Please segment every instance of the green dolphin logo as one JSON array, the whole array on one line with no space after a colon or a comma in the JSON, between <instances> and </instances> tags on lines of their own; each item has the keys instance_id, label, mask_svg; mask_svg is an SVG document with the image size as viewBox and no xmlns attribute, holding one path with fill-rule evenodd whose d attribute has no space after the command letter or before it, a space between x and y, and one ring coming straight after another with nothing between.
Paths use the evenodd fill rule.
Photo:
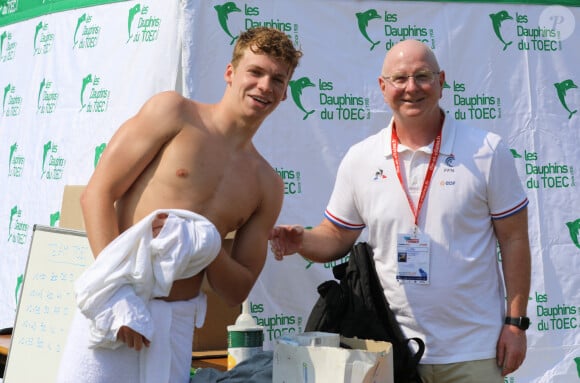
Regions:
<instances>
[{"instance_id":1,"label":"green dolphin logo","mask_svg":"<svg viewBox=\"0 0 580 383\"><path fill-rule=\"evenodd\" d=\"M132 36L131 31L132 24L135 17L141 10L141 4L137 4L135 5L129 9L128 20L128 26L127 24L128 32L128 38L127 42L131 41Z\"/></svg>"},{"instance_id":2,"label":"green dolphin logo","mask_svg":"<svg viewBox=\"0 0 580 383\"><path fill-rule=\"evenodd\" d=\"M33 47L36 51L36 47L37 37L41 29L45 26L41 20L36 26L35 29L35 31L33 43Z\"/></svg>"},{"instance_id":3,"label":"green dolphin logo","mask_svg":"<svg viewBox=\"0 0 580 383\"><path fill-rule=\"evenodd\" d=\"M568 226L570 236L573 242L576 246L576 247L580 248L580 241L579 237L580 231L580 219L576 219L578 220L567 222L566 221L567 228Z\"/></svg>"},{"instance_id":4,"label":"green dolphin logo","mask_svg":"<svg viewBox=\"0 0 580 383\"><path fill-rule=\"evenodd\" d=\"M304 88L309 87L313 87L315 86L308 77L302 77L301 79L289 81L289 85L291 90L291 95L294 102L299 109L305 113L303 120L307 119L309 115L313 114L316 111L314 110L307 111L304 107L301 101L302 92Z\"/></svg>"},{"instance_id":5,"label":"green dolphin logo","mask_svg":"<svg viewBox=\"0 0 580 383\"><path fill-rule=\"evenodd\" d=\"M381 17L375 9L370 9L364 12L360 12L356 13L357 21L359 30L363 36L367 41L371 43L371 52L381 41L373 41L369 36L367 30L370 20L376 19L380 19Z\"/></svg>"},{"instance_id":6,"label":"green dolphin logo","mask_svg":"<svg viewBox=\"0 0 580 383\"><path fill-rule=\"evenodd\" d=\"M50 226L53 227L57 224L55 223L60 220L60 211L57 211L57 212L50 214Z\"/></svg>"},{"instance_id":7,"label":"green dolphin logo","mask_svg":"<svg viewBox=\"0 0 580 383\"><path fill-rule=\"evenodd\" d=\"M4 42L7 37L7 33L5 30L0 36L0 56L2 55Z\"/></svg>"},{"instance_id":8,"label":"green dolphin logo","mask_svg":"<svg viewBox=\"0 0 580 383\"><path fill-rule=\"evenodd\" d=\"M554 85L556 89L558 97L561 103L564 108L569 114L568 119L570 119L578 110L571 111L568 106L565 99L567 91L571 89L578 88L578 86L570 79L555 84Z\"/></svg>"},{"instance_id":9,"label":"green dolphin logo","mask_svg":"<svg viewBox=\"0 0 580 383\"><path fill-rule=\"evenodd\" d=\"M18 304L20 295L20 291L22 287L24 278L24 276L25 275L21 274L17 277L17 281L15 289L15 302L17 306Z\"/></svg>"},{"instance_id":10,"label":"green dolphin logo","mask_svg":"<svg viewBox=\"0 0 580 383\"><path fill-rule=\"evenodd\" d=\"M85 22L87 16L84 12L82 16L78 18L77 23L74 34L73 39L73 49L77 44L77 34L83 22Z\"/></svg>"},{"instance_id":11,"label":"green dolphin logo","mask_svg":"<svg viewBox=\"0 0 580 383\"><path fill-rule=\"evenodd\" d=\"M5 104L8 93L12 90L12 86L13 85L9 84L4 88L4 91L2 107L3 113L5 109Z\"/></svg>"},{"instance_id":12,"label":"green dolphin logo","mask_svg":"<svg viewBox=\"0 0 580 383\"><path fill-rule=\"evenodd\" d=\"M97 165L102 155L102 154L106 147L106 143L101 143L101 144L95 147L94 160L94 167L96 168Z\"/></svg>"},{"instance_id":13,"label":"green dolphin logo","mask_svg":"<svg viewBox=\"0 0 580 383\"><path fill-rule=\"evenodd\" d=\"M516 149L509 149L514 159L515 158L522 158L522 155L518 153Z\"/></svg>"},{"instance_id":14,"label":"green dolphin logo","mask_svg":"<svg viewBox=\"0 0 580 383\"><path fill-rule=\"evenodd\" d=\"M17 150L19 144L15 143L14 144L10 146L9 161L9 167L12 163L12 159L16 150Z\"/></svg>"},{"instance_id":15,"label":"green dolphin logo","mask_svg":"<svg viewBox=\"0 0 580 383\"><path fill-rule=\"evenodd\" d=\"M8 237L10 240L11 235L14 217L17 215L19 215L19 211L18 206L14 206L11 210L9 220Z\"/></svg>"},{"instance_id":16,"label":"green dolphin logo","mask_svg":"<svg viewBox=\"0 0 580 383\"><path fill-rule=\"evenodd\" d=\"M81 105L81 111L86 105L84 101L84 94L85 90L89 83L92 83L92 74L90 74L85 77L84 77L82 81L82 85L80 97Z\"/></svg>"},{"instance_id":17,"label":"green dolphin logo","mask_svg":"<svg viewBox=\"0 0 580 383\"><path fill-rule=\"evenodd\" d=\"M233 45L238 36L234 36L229 30L228 21L229 14L235 12L241 12L234 2L227 2L222 5L218 5L214 6L218 16L218 20L221 27L226 34L231 38L230 45Z\"/></svg>"},{"instance_id":18,"label":"green dolphin logo","mask_svg":"<svg viewBox=\"0 0 580 383\"><path fill-rule=\"evenodd\" d=\"M40 103L42 92L46 84L46 80L44 77L42 81L40 84L37 100L37 110L40 106Z\"/></svg>"},{"instance_id":19,"label":"green dolphin logo","mask_svg":"<svg viewBox=\"0 0 580 383\"><path fill-rule=\"evenodd\" d=\"M51 150L53 146L51 141L49 141L43 145L43 154L42 167L43 175L45 172L45 165L48 154Z\"/></svg>"},{"instance_id":20,"label":"green dolphin logo","mask_svg":"<svg viewBox=\"0 0 580 383\"><path fill-rule=\"evenodd\" d=\"M503 21L508 20L513 20L513 18L509 15L507 11L503 10L497 13L489 15L492 21L492 25L495 33L498 38L504 45L503 50L505 51L508 46L512 44L512 41L508 42L505 41L501 33L501 26Z\"/></svg>"}]
</instances>

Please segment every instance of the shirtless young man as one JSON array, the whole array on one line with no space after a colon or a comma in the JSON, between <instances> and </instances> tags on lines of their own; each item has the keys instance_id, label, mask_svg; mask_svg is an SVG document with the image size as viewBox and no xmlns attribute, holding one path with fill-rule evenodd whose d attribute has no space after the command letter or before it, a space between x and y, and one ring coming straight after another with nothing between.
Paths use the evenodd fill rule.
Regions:
<instances>
[{"instance_id":1,"label":"shirtless young man","mask_svg":"<svg viewBox=\"0 0 580 383\"><path fill-rule=\"evenodd\" d=\"M211 286L229 305L237 305L245 300L265 264L269 232L279 215L283 198L283 183L275 171L254 147L252 138L264 120L287 97L287 86L302 54L285 34L273 28L254 28L240 34L224 76L226 87L222 98L217 104L206 104L187 99L175 92L164 92L151 97L135 116L126 121L112 137L81 198L84 219L91 250L96 256L119 235L157 209L181 209L194 212L206 218L214 225L222 241L229 232L237 231L230 255L222 248L213 261L205 270L191 277L175 281L168 296L161 299L169 302L186 301L198 296L205 273ZM117 339L136 351L150 345L150 340L124 325L117 333ZM161 213L152 223L153 237L159 233L167 216Z\"/></svg>"}]
</instances>

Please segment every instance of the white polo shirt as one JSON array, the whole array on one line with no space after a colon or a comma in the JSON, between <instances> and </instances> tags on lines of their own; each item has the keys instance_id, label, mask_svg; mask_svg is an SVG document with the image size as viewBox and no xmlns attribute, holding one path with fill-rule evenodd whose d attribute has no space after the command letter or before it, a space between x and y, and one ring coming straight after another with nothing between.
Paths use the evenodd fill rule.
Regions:
<instances>
[{"instance_id":1,"label":"white polo shirt","mask_svg":"<svg viewBox=\"0 0 580 383\"><path fill-rule=\"evenodd\" d=\"M430 237L430 284L424 285L399 283L396 279L397 267L397 234L411 233L414 226L414 217L394 166L391 148L392 120L388 127L351 147L343 159L339 168L334 189L325 213L326 217L339 226L354 229L368 228L368 243L372 246L379 276L386 296L406 336L423 338L427 346L421 363L440 364L491 358L496 356L496 344L505 314L505 300L492 223L492 219L501 219L524 208L528 201L515 168L513 157L498 135L445 118L440 152L427 194L418 218L419 232ZM414 152L402 145L398 145L403 177L416 206L432 151L432 144Z\"/></svg>"}]
</instances>

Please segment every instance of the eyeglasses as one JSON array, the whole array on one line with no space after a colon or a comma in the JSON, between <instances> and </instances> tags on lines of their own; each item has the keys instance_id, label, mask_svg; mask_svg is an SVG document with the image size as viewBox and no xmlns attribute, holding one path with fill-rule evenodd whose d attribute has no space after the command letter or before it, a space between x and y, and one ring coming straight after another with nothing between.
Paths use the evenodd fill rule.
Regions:
<instances>
[{"instance_id":1,"label":"eyeglasses","mask_svg":"<svg viewBox=\"0 0 580 383\"><path fill-rule=\"evenodd\" d=\"M412 75L399 74L395 74L390 76L381 76L384 80L388 81L391 85L398 89L402 89L406 88L408 84L409 78L413 78L417 86L425 86L432 85L437 74L438 76L440 72L435 72L426 70L424 71L420 71Z\"/></svg>"}]
</instances>

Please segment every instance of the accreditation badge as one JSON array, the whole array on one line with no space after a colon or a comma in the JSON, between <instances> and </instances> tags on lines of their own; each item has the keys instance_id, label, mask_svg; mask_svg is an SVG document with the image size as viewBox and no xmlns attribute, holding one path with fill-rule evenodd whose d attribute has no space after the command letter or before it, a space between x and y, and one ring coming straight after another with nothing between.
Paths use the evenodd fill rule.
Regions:
<instances>
[{"instance_id":1,"label":"accreditation badge","mask_svg":"<svg viewBox=\"0 0 580 383\"><path fill-rule=\"evenodd\" d=\"M396 278L400 283L424 284L426 285L430 283L430 240L428 236L423 234L397 234L397 262L398 268Z\"/></svg>"}]
</instances>

